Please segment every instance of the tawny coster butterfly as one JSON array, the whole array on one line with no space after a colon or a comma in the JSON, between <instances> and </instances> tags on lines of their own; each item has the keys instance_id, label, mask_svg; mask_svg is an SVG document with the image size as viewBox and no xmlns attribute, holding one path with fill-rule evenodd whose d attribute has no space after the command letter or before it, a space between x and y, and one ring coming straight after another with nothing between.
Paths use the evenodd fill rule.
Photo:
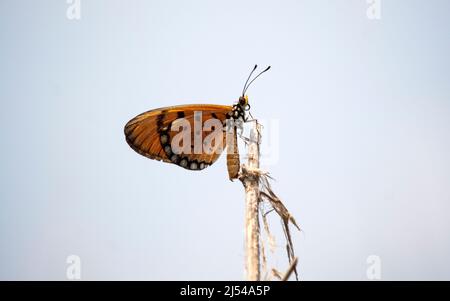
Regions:
<instances>
[{"instance_id":1,"label":"tawny coster butterfly","mask_svg":"<svg viewBox=\"0 0 450 301\"><path fill-rule=\"evenodd\" d=\"M201 170L213 164L219 157L226 145L227 151L227 167L230 180L237 179L240 167L239 154L237 144L237 126L249 120L245 113L250 109L248 97L245 93L253 81L263 73L270 69L270 65L249 82L251 76L258 66L256 64L244 84L243 91L237 103L231 106L224 105L202 104L181 105L156 109L145 112L131 119L125 126L124 130L127 142L133 150L142 155L151 159L159 160L169 163L176 164L186 169L193 170ZM180 128L189 132L188 136L184 136L179 140ZM209 150L205 149L206 141L212 142ZM180 150L177 146L181 139L183 144ZM196 141L201 140L200 146ZM215 125L205 126L209 123ZM218 144L219 139L222 147ZM217 121L216 123L210 121Z\"/></svg>"}]
</instances>

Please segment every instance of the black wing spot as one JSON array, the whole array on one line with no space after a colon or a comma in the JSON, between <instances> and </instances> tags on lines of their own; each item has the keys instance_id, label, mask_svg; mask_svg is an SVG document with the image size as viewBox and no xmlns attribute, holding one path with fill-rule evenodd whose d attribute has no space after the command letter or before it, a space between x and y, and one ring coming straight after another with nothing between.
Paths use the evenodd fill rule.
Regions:
<instances>
[{"instance_id":1,"label":"black wing spot","mask_svg":"<svg viewBox=\"0 0 450 301\"><path fill-rule=\"evenodd\" d=\"M162 131L161 130L163 126L163 124L164 118L167 112L167 110L163 110L159 116L158 114L157 121L157 127L158 131Z\"/></svg>"}]
</instances>

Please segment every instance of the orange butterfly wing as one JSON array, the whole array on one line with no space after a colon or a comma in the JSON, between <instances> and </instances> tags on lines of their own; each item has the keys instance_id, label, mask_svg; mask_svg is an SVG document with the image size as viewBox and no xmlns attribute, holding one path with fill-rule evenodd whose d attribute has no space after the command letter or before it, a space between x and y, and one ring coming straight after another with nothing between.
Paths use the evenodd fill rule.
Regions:
<instances>
[{"instance_id":1,"label":"orange butterfly wing","mask_svg":"<svg viewBox=\"0 0 450 301\"><path fill-rule=\"evenodd\" d=\"M149 158L175 164L187 169L194 170L201 170L214 163L220 155L219 150L210 154L204 152L198 153L191 152L175 154L171 148L171 144L172 140L177 133L178 129L172 130L172 127L178 127L177 123L180 118L183 118L189 122L192 131L191 142L191 146L194 147L194 112L198 111L202 111L202 128L205 121L213 118L218 119L223 125L226 120L228 113L232 110L232 106L216 105L203 105L196 104L192 105L183 105L156 109L141 114L130 120L125 126L124 130L127 143L138 153ZM202 142L207 135L213 135L206 131L202 131ZM223 133L223 148L225 145L225 133Z\"/></svg>"}]
</instances>

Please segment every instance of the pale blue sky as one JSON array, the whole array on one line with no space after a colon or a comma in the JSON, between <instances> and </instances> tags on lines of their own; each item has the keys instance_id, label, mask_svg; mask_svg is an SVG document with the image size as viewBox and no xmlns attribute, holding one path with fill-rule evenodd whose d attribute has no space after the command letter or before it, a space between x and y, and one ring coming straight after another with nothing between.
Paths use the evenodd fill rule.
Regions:
<instances>
[{"instance_id":1,"label":"pale blue sky","mask_svg":"<svg viewBox=\"0 0 450 301\"><path fill-rule=\"evenodd\" d=\"M244 202L242 185L228 181L224 156L210 168L195 173L137 155L124 141L123 126L130 118L151 108L188 103L214 103L231 105L238 98L249 69L256 63L273 67L248 92L254 117L279 121L279 161L266 167L276 179L274 187L305 232L293 234L302 280L366 280L367 257L372 254L380 256L383 280L450 279L450 86L449 1L381 0L381 20L368 20L366 0L310 1L131 1L81 0L81 20L66 19L66 0L0 0L0 97L1 101L0 280L65 280L68 254L80 255L83 280L212 280L243 279L243 230ZM285 268L282 234L276 230L279 249L274 261L281 271ZM280 227L275 218L272 226Z\"/></svg>"}]
</instances>

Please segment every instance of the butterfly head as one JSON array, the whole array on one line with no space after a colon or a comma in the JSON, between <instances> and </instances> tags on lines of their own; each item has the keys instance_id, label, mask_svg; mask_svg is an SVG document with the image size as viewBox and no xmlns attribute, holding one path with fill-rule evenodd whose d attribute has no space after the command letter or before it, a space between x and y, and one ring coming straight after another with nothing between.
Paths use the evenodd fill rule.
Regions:
<instances>
[{"instance_id":1,"label":"butterfly head","mask_svg":"<svg viewBox=\"0 0 450 301\"><path fill-rule=\"evenodd\" d=\"M239 105L243 108L247 108L245 107L249 106L248 100L248 96L246 95L244 96L239 97Z\"/></svg>"}]
</instances>

